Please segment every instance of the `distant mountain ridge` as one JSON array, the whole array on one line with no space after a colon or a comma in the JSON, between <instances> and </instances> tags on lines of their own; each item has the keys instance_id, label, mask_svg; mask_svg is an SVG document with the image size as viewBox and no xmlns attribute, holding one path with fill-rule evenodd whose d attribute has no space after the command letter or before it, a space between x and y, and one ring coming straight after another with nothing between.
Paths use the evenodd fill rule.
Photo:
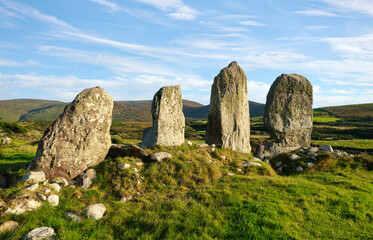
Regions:
<instances>
[{"instance_id":1,"label":"distant mountain ridge","mask_svg":"<svg viewBox=\"0 0 373 240\"><path fill-rule=\"evenodd\" d=\"M13 100L0 100L0 121L53 121L61 114L68 103L56 101L29 99L17 99ZM114 101L113 117L113 121L152 122L151 109L152 100L143 100L141 101ZM199 119L206 120L208 115L209 107L193 101L183 100L183 110L184 114L187 119ZM250 101L250 117L262 116L264 112L264 104L257 103Z\"/></svg>"}]
</instances>

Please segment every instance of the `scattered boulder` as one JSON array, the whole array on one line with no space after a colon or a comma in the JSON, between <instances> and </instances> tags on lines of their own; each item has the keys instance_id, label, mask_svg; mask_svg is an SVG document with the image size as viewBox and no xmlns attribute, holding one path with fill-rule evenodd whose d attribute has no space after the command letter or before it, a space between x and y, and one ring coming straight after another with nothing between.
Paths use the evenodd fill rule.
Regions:
<instances>
[{"instance_id":1,"label":"scattered boulder","mask_svg":"<svg viewBox=\"0 0 373 240\"><path fill-rule=\"evenodd\" d=\"M127 163L119 163L117 166L118 169L122 170L127 169L131 167L131 165Z\"/></svg>"},{"instance_id":2,"label":"scattered boulder","mask_svg":"<svg viewBox=\"0 0 373 240\"><path fill-rule=\"evenodd\" d=\"M298 147L309 146L311 142L311 134L313 123L313 111L312 107L313 99L313 92L311 83L303 76L296 74L283 74L275 80L270 89L267 98L263 119L266 129L274 140L284 146Z\"/></svg>"},{"instance_id":3,"label":"scattered boulder","mask_svg":"<svg viewBox=\"0 0 373 240\"><path fill-rule=\"evenodd\" d=\"M39 184L35 184L28 186L23 189L29 191L34 192L39 186Z\"/></svg>"},{"instance_id":4,"label":"scattered boulder","mask_svg":"<svg viewBox=\"0 0 373 240\"><path fill-rule=\"evenodd\" d=\"M130 195L124 195L126 196L122 196L120 200L120 202L126 202L131 200L134 198Z\"/></svg>"},{"instance_id":5,"label":"scattered boulder","mask_svg":"<svg viewBox=\"0 0 373 240\"><path fill-rule=\"evenodd\" d=\"M61 177L55 177L51 179L50 182L51 183L55 183L65 187L68 186L68 182L65 178Z\"/></svg>"},{"instance_id":6,"label":"scattered boulder","mask_svg":"<svg viewBox=\"0 0 373 240\"><path fill-rule=\"evenodd\" d=\"M85 175L93 181L93 180L97 178L97 174L96 170L91 168L92 169L88 169L85 173Z\"/></svg>"},{"instance_id":7,"label":"scattered boulder","mask_svg":"<svg viewBox=\"0 0 373 240\"><path fill-rule=\"evenodd\" d=\"M66 220L69 221L81 222L82 218L81 215L78 214L73 212L66 212L65 217Z\"/></svg>"},{"instance_id":8,"label":"scattered boulder","mask_svg":"<svg viewBox=\"0 0 373 240\"><path fill-rule=\"evenodd\" d=\"M320 150L316 147L309 147L308 150L308 152L312 152L315 153Z\"/></svg>"},{"instance_id":9,"label":"scattered boulder","mask_svg":"<svg viewBox=\"0 0 373 240\"><path fill-rule=\"evenodd\" d=\"M44 194L50 194L51 192L51 190L47 188L46 187L43 191Z\"/></svg>"},{"instance_id":10,"label":"scattered boulder","mask_svg":"<svg viewBox=\"0 0 373 240\"><path fill-rule=\"evenodd\" d=\"M52 206L58 206L59 202L59 197L57 195L53 194L49 196L48 195L47 200L48 204Z\"/></svg>"},{"instance_id":11,"label":"scattered boulder","mask_svg":"<svg viewBox=\"0 0 373 240\"><path fill-rule=\"evenodd\" d=\"M4 212L4 215L10 214L14 214L19 215L24 213L28 211L33 211L42 206L42 203L33 199L30 200L26 198L17 198L12 200L11 200L9 204L9 208Z\"/></svg>"},{"instance_id":12,"label":"scattered boulder","mask_svg":"<svg viewBox=\"0 0 373 240\"><path fill-rule=\"evenodd\" d=\"M144 133L142 148L152 147L157 145L168 146L176 146L180 145L184 143L185 119L184 115L182 111L182 100L180 84L175 86L162 87L154 96L152 104L152 113L153 125L152 130L147 129ZM151 134L151 138L149 138L150 132Z\"/></svg>"},{"instance_id":13,"label":"scattered boulder","mask_svg":"<svg viewBox=\"0 0 373 240\"><path fill-rule=\"evenodd\" d=\"M59 192L61 190L61 186L60 185L56 183L52 183L51 185L50 183L50 186L54 191Z\"/></svg>"},{"instance_id":14,"label":"scattered boulder","mask_svg":"<svg viewBox=\"0 0 373 240\"><path fill-rule=\"evenodd\" d=\"M24 239L25 240L39 240L50 239L54 239L55 232L53 228L47 227L40 227L35 229L34 229L27 234Z\"/></svg>"},{"instance_id":15,"label":"scattered boulder","mask_svg":"<svg viewBox=\"0 0 373 240\"><path fill-rule=\"evenodd\" d=\"M44 172L40 171L34 172L36 171L31 171L27 173L22 177L21 182L32 183L38 183L42 182L46 180L46 177Z\"/></svg>"},{"instance_id":16,"label":"scattered boulder","mask_svg":"<svg viewBox=\"0 0 373 240\"><path fill-rule=\"evenodd\" d=\"M47 197L40 193L37 193L38 198L42 201L46 201L47 199Z\"/></svg>"},{"instance_id":17,"label":"scattered boulder","mask_svg":"<svg viewBox=\"0 0 373 240\"><path fill-rule=\"evenodd\" d=\"M0 188L5 188L7 185L7 179L3 176L0 174Z\"/></svg>"},{"instance_id":18,"label":"scattered boulder","mask_svg":"<svg viewBox=\"0 0 373 240\"><path fill-rule=\"evenodd\" d=\"M86 207L83 211L87 217L93 220L97 220L101 219L106 211L106 209L105 205L101 204L94 204Z\"/></svg>"},{"instance_id":19,"label":"scattered boulder","mask_svg":"<svg viewBox=\"0 0 373 240\"><path fill-rule=\"evenodd\" d=\"M199 145L197 146L201 148L205 147L209 147L210 146L206 143L197 144Z\"/></svg>"},{"instance_id":20,"label":"scattered boulder","mask_svg":"<svg viewBox=\"0 0 373 240\"><path fill-rule=\"evenodd\" d=\"M147 158L149 157L147 153L141 148L135 145L130 145L116 144L112 144L107 156L110 157L116 158L117 157L123 157L128 156L133 157L137 157L142 159Z\"/></svg>"},{"instance_id":21,"label":"scattered boulder","mask_svg":"<svg viewBox=\"0 0 373 240\"><path fill-rule=\"evenodd\" d=\"M298 160L300 157L297 155L295 154L293 154L289 156L289 159L295 161L293 160Z\"/></svg>"},{"instance_id":22,"label":"scattered boulder","mask_svg":"<svg viewBox=\"0 0 373 240\"><path fill-rule=\"evenodd\" d=\"M2 138L0 146L1 145L10 144L12 141L10 137L6 137L6 136Z\"/></svg>"},{"instance_id":23,"label":"scattered boulder","mask_svg":"<svg viewBox=\"0 0 373 240\"><path fill-rule=\"evenodd\" d=\"M320 145L320 151L323 151L333 153L333 149L331 145Z\"/></svg>"},{"instance_id":24,"label":"scattered boulder","mask_svg":"<svg viewBox=\"0 0 373 240\"><path fill-rule=\"evenodd\" d=\"M64 111L59 117L46 131L40 142L36 155L29 166L30 170L45 172L48 178L57 177L63 177L69 180L75 177L89 167L96 165L103 161L108 152L111 145L110 128L112 120L113 99L100 87L86 89L76 96L73 102L66 107Z\"/></svg>"},{"instance_id":25,"label":"scattered boulder","mask_svg":"<svg viewBox=\"0 0 373 240\"><path fill-rule=\"evenodd\" d=\"M244 167L255 166L262 166L262 164L258 162L245 162L241 165Z\"/></svg>"},{"instance_id":26,"label":"scattered boulder","mask_svg":"<svg viewBox=\"0 0 373 240\"><path fill-rule=\"evenodd\" d=\"M255 156L260 159L264 159L267 157L276 156L280 154L285 152L289 152L293 151L297 149L297 147L295 147L283 146L282 144L271 142L267 142L269 143L263 144L258 146L256 152L255 151Z\"/></svg>"},{"instance_id":27,"label":"scattered boulder","mask_svg":"<svg viewBox=\"0 0 373 240\"><path fill-rule=\"evenodd\" d=\"M19 223L14 221L9 220L4 222L0 225L0 234L6 232L14 232L19 227Z\"/></svg>"},{"instance_id":28,"label":"scattered boulder","mask_svg":"<svg viewBox=\"0 0 373 240\"><path fill-rule=\"evenodd\" d=\"M236 62L232 62L217 75L214 80L211 91L210 104L207 127L206 130L206 144L216 144L217 147L228 148L242 152L248 153L251 151L250 140L250 127L249 104L247 94L247 80L244 72Z\"/></svg>"},{"instance_id":29,"label":"scattered boulder","mask_svg":"<svg viewBox=\"0 0 373 240\"><path fill-rule=\"evenodd\" d=\"M160 152L158 153L157 153L151 156L151 158L152 160L160 162L164 160L164 159L168 159L173 157L172 156L170 153L164 152Z\"/></svg>"},{"instance_id":30,"label":"scattered boulder","mask_svg":"<svg viewBox=\"0 0 373 240\"><path fill-rule=\"evenodd\" d=\"M193 146L193 143L191 141L187 141L187 143L189 146Z\"/></svg>"},{"instance_id":31,"label":"scattered boulder","mask_svg":"<svg viewBox=\"0 0 373 240\"><path fill-rule=\"evenodd\" d=\"M301 166L297 166L299 167L296 167L296 171L299 172L303 172L303 168Z\"/></svg>"},{"instance_id":32,"label":"scattered boulder","mask_svg":"<svg viewBox=\"0 0 373 240\"><path fill-rule=\"evenodd\" d=\"M275 164L275 168L277 168L281 166L282 164L282 162L280 161Z\"/></svg>"},{"instance_id":33,"label":"scattered boulder","mask_svg":"<svg viewBox=\"0 0 373 240\"><path fill-rule=\"evenodd\" d=\"M75 185L81 187L85 190L86 190L91 186L92 182L92 180L84 173L81 174L77 177L75 181Z\"/></svg>"},{"instance_id":34,"label":"scattered boulder","mask_svg":"<svg viewBox=\"0 0 373 240\"><path fill-rule=\"evenodd\" d=\"M311 162L308 162L306 163L308 168L313 167L315 164Z\"/></svg>"}]
</instances>

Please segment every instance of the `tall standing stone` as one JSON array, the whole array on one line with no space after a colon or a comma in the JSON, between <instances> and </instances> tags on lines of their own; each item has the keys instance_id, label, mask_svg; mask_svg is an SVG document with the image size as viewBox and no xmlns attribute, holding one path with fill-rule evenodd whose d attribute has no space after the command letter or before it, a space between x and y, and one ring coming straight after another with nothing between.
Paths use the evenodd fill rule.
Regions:
<instances>
[{"instance_id":1,"label":"tall standing stone","mask_svg":"<svg viewBox=\"0 0 373 240\"><path fill-rule=\"evenodd\" d=\"M46 131L40 142L36 155L28 168L34 171L42 171L46 174L47 178L58 177L63 177L67 179L72 179L89 167L96 165L103 161L111 146L110 129L112 119L113 99L100 87L86 89L78 94L72 103L67 106L59 117Z\"/></svg>"},{"instance_id":2,"label":"tall standing stone","mask_svg":"<svg viewBox=\"0 0 373 240\"><path fill-rule=\"evenodd\" d=\"M277 78L272 85L267 96L264 117L264 125L271 136L275 141L283 146L298 147L309 146L311 142L311 135L313 123L313 111L312 107L313 99L313 92L311 83L303 76L296 74L283 74Z\"/></svg>"},{"instance_id":3,"label":"tall standing stone","mask_svg":"<svg viewBox=\"0 0 373 240\"><path fill-rule=\"evenodd\" d=\"M169 146L176 146L180 145L184 143L185 119L184 115L182 111L182 100L180 84L175 86L162 87L154 96L152 104L152 110L153 127L146 130L143 137L142 148L151 147L156 145Z\"/></svg>"},{"instance_id":4,"label":"tall standing stone","mask_svg":"<svg viewBox=\"0 0 373 240\"><path fill-rule=\"evenodd\" d=\"M251 151L250 140L250 125L249 106L247 94L247 80L244 72L236 62L231 62L229 66L221 70L219 74L215 77L211 92L209 113L206 134L206 143L211 144L216 144L217 147L228 148L247 153Z\"/></svg>"}]
</instances>

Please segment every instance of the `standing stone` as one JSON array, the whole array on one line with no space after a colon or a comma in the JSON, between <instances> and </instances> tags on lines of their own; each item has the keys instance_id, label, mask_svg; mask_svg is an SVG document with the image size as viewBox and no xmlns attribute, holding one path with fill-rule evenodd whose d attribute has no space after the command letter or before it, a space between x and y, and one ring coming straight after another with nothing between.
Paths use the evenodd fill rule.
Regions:
<instances>
[{"instance_id":1,"label":"standing stone","mask_svg":"<svg viewBox=\"0 0 373 240\"><path fill-rule=\"evenodd\" d=\"M152 147L157 145L168 146L177 146L183 144L184 142L185 119L182 110L182 99L180 85L170 86L161 88L154 96L152 104L152 111L153 125L152 129L147 129L144 133L142 148Z\"/></svg>"},{"instance_id":2,"label":"standing stone","mask_svg":"<svg viewBox=\"0 0 373 240\"><path fill-rule=\"evenodd\" d=\"M76 96L73 102L66 107L64 111L59 117L46 131L40 142L36 155L29 167L30 170L36 170L45 172L47 178L56 177L63 177L69 180L75 177L89 167L96 165L103 161L111 145L110 130L112 119L113 99L100 87L86 89Z\"/></svg>"},{"instance_id":3,"label":"standing stone","mask_svg":"<svg viewBox=\"0 0 373 240\"><path fill-rule=\"evenodd\" d=\"M311 134L313 123L313 111L312 107L313 99L313 92L311 83L303 76L296 74L283 74L278 77L272 85L267 96L264 117L264 124L272 138L278 143L284 146L300 147L305 146L309 146L311 142Z\"/></svg>"},{"instance_id":4,"label":"standing stone","mask_svg":"<svg viewBox=\"0 0 373 240\"><path fill-rule=\"evenodd\" d=\"M206 134L206 144L216 144L217 147L228 148L248 153L251 151L250 140L250 125L249 106L247 94L247 80L244 72L236 62L231 62L229 66L221 70L219 74L215 77L211 92L210 105Z\"/></svg>"}]
</instances>

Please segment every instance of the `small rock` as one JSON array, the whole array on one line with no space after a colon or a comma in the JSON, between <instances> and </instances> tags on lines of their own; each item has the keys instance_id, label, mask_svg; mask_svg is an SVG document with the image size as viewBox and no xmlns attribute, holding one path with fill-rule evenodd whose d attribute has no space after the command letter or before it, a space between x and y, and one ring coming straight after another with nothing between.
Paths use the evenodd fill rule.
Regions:
<instances>
[{"instance_id":1,"label":"small rock","mask_svg":"<svg viewBox=\"0 0 373 240\"><path fill-rule=\"evenodd\" d=\"M43 201L46 201L47 197L40 193L37 193L38 198Z\"/></svg>"},{"instance_id":2,"label":"small rock","mask_svg":"<svg viewBox=\"0 0 373 240\"><path fill-rule=\"evenodd\" d=\"M198 147L202 147L200 148L205 147L209 147L209 145L205 143L201 143L203 144L198 144Z\"/></svg>"},{"instance_id":3,"label":"small rock","mask_svg":"<svg viewBox=\"0 0 373 240\"><path fill-rule=\"evenodd\" d=\"M160 152L158 153L157 153L151 156L151 159L155 161L161 162L162 160L172 158L172 155L170 153L164 152Z\"/></svg>"},{"instance_id":4,"label":"small rock","mask_svg":"<svg viewBox=\"0 0 373 240\"><path fill-rule=\"evenodd\" d=\"M73 212L66 212L65 217L65 218L67 221L71 221L80 222L82 219L81 215L78 214Z\"/></svg>"},{"instance_id":5,"label":"small rock","mask_svg":"<svg viewBox=\"0 0 373 240\"><path fill-rule=\"evenodd\" d=\"M3 222L0 226L0 234L6 232L14 232L19 227L19 223L14 221L8 220L10 221L7 221Z\"/></svg>"},{"instance_id":6,"label":"small rock","mask_svg":"<svg viewBox=\"0 0 373 240\"><path fill-rule=\"evenodd\" d=\"M320 150L323 151L329 152L333 153L333 149L331 145L320 145Z\"/></svg>"},{"instance_id":7,"label":"small rock","mask_svg":"<svg viewBox=\"0 0 373 240\"><path fill-rule=\"evenodd\" d=\"M232 176L235 174L231 172L227 172L227 175Z\"/></svg>"},{"instance_id":8,"label":"small rock","mask_svg":"<svg viewBox=\"0 0 373 240\"><path fill-rule=\"evenodd\" d=\"M262 166L262 164L257 162L245 162L241 165L244 167L255 166Z\"/></svg>"},{"instance_id":9,"label":"small rock","mask_svg":"<svg viewBox=\"0 0 373 240\"><path fill-rule=\"evenodd\" d=\"M46 187L43 191L44 194L50 194L51 192L51 190L47 188Z\"/></svg>"},{"instance_id":10,"label":"small rock","mask_svg":"<svg viewBox=\"0 0 373 240\"><path fill-rule=\"evenodd\" d=\"M90 178L84 173L80 173L82 174L79 174L75 181L75 185L81 187L85 190L86 190L91 186L92 182L91 178Z\"/></svg>"},{"instance_id":11,"label":"small rock","mask_svg":"<svg viewBox=\"0 0 373 240\"><path fill-rule=\"evenodd\" d=\"M282 164L282 162L280 161L275 164L275 168L277 168L281 166Z\"/></svg>"},{"instance_id":12,"label":"small rock","mask_svg":"<svg viewBox=\"0 0 373 240\"><path fill-rule=\"evenodd\" d=\"M40 227L31 231L25 236L24 240L37 240L52 239L54 238L55 232L53 228L47 227Z\"/></svg>"},{"instance_id":13,"label":"small rock","mask_svg":"<svg viewBox=\"0 0 373 240\"><path fill-rule=\"evenodd\" d=\"M95 169L88 169L85 173L86 176L92 180L96 179L97 178L97 174Z\"/></svg>"},{"instance_id":14,"label":"small rock","mask_svg":"<svg viewBox=\"0 0 373 240\"><path fill-rule=\"evenodd\" d=\"M75 181L73 180L69 180L68 182L68 186L75 186Z\"/></svg>"},{"instance_id":15,"label":"small rock","mask_svg":"<svg viewBox=\"0 0 373 240\"><path fill-rule=\"evenodd\" d=\"M55 177L51 179L50 182L51 183L56 183L60 185L65 187L68 186L68 182L65 178L61 177Z\"/></svg>"},{"instance_id":16,"label":"small rock","mask_svg":"<svg viewBox=\"0 0 373 240\"><path fill-rule=\"evenodd\" d=\"M264 161L266 163L270 165L271 165L271 164L268 158L265 158Z\"/></svg>"},{"instance_id":17,"label":"small rock","mask_svg":"<svg viewBox=\"0 0 373 240\"><path fill-rule=\"evenodd\" d=\"M118 169L123 170L131 167L131 165L127 163L119 163L117 166Z\"/></svg>"},{"instance_id":18,"label":"small rock","mask_svg":"<svg viewBox=\"0 0 373 240\"><path fill-rule=\"evenodd\" d=\"M225 160L226 158L226 156L222 155L220 156L222 160Z\"/></svg>"},{"instance_id":19,"label":"small rock","mask_svg":"<svg viewBox=\"0 0 373 240\"><path fill-rule=\"evenodd\" d=\"M12 142L11 138L7 137L3 137L1 141L1 145L10 144Z\"/></svg>"},{"instance_id":20,"label":"small rock","mask_svg":"<svg viewBox=\"0 0 373 240\"><path fill-rule=\"evenodd\" d=\"M48 184L49 184L49 180L44 180L46 181L43 181L42 185L44 185L44 186Z\"/></svg>"},{"instance_id":21,"label":"small rock","mask_svg":"<svg viewBox=\"0 0 373 240\"><path fill-rule=\"evenodd\" d=\"M212 148L216 148L216 144L211 144L210 147Z\"/></svg>"},{"instance_id":22,"label":"small rock","mask_svg":"<svg viewBox=\"0 0 373 240\"><path fill-rule=\"evenodd\" d=\"M126 196L122 196L120 200L120 202L126 202L131 200L134 198L130 195L124 195Z\"/></svg>"},{"instance_id":23,"label":"small rock","mask_svg":"<svg viewBox=\"0 0 373 240\"><path fill-rule=\"evenodd\" d=\"M193 146L193 143L191 141L187 141L187 143L189 146Z\"/></svg>"},{"instance_id":24,"label":"small rock","mask_svg":"<svg viewBox=\"0 0 373 240\"><path fill-rule=\"evenodd\" d=\"M308 162L306 163L308 168L313 167L315 164L311 162Z\"/></svg>"},{"instance_id":25,"label":"small rock","mask_svg":"<svg viewBox=\"0 0 373 240\"><path fill-rule=\"evenodd\" d=\"M39 187L39 184L35 184L31 185L23 189L25 190L33 192Z\"/></svg>"},{"instance_id":26,"label":"small rock","mask_svg":"<svg viewBox=\"0 0 373 240\"><path fill-rule=\"evenodd\" d=\"M136 168L134 168L132 169L136 172L138 172L140 171Z\"/></svg>"},{"instance_id":27,"label":"small rock","mask_svg":"<svg viewBox=\"0 0 373 240\"><path fill-rule=\"evenodd\" d=\"M259 162L263 161L262 160L256 157L254 157L254 160Z\"/></svg>"},{"instance_id":28,"label":"small rock","mask_svg":"<svg viewBox=\"0 0 373 240\"><path fill-rule=\"evenodd\" d=\"M31 171L27 173L22 177L21 182L32 183L38 183L42 182L46 180L45 173L41 171L37 172Z\"/></svg>"},{"instance_id":29,"label":"small rock","mask_svg":"<svg viewBox=\"0 0 373 240\"><path fill-rule=\"evenodd\" d=\"M299 159L301 157L297 156L299 155L293 154L289 156L289 159L294 161L295 160Z\"/></svg>"},{"instance_id":30,"label":"small rock","mask_svg":"<svg viewBox=\"0 0 373 240\"><path fill-rule=\"evenodd\" d=\"M300 166L296 167L296 169L297 172L302 172L303 170L304 169Z\"/></svg>"},{"instance_id":31,"label":"small rock","mask_svg":"<svg viewBox=\"0 0 373 240\"><path fill-rule=\"evenodd\" d=\"M317 156L316 152L312 151L309 151L307 154L307 156L312 157L313 156Z\"/></svg>"},{"instance_id":32,"label":"small rock","mask_svg":"<svg viewBox=\"0 0 373 240\"><path fill-rule=\"evenodd\" d=\"M86 207L83 211L87 217L93 220L97 220L101 219L106 211L106 209L105 205L101 204L94 204Z\"/></svg>"},{"instance_id":33,"label":"small rock","mask_svg":"<svg viewBox=\"0 0 373 240\"><path fill-rule=\"evenodd\" d=\"M49 205L54 206L58 206L59 202L59 197L57 195L53 194L49 196L48 195L47 201Z\"/></svg>"},{"instance_id":34,"label":"small rock","mask_svg":"<svg viewBox=\"0 0 373 240\"><path fill-rule=\"evenodd\" d=\"M60 185L56 183L52 183L51 185L50 183L50 187L57 192L59 192L61 190L61 186Z\"/></svg>"},{"instance_id":35,"label":"small rock","mask_svg":"<svg viewBox=\"0 0 373 240\"><path fill-rule=\"evenodd\" d=\"M340 150L336 150L332 153L338 156L342 156L343 154Z\"/></svg>"},{"instance_id":36,"label":"small rock","mask_svg":"<svg viewBox=\"0 0 373 240\"><path fill-rule=\"evenodd\" d=\"M28 211L33 211L42 206L42 203L35 200L28 200L23 198L21 199L16 199L15 201L11 202L10 206L4 213L4 215L10 214L14 214L19 215L24 213Z\"/></svg>"},{"instance_id":37,"label":"small rock","mask_svg":"<svg viewBox=\"0 0 373 240\"><path fill-rule=\"evenodd\" d=\"M214 148L211 148L210 152L215 152L216 150L215 146Z\"/></svg>"},{"instance_id":38,"label":"small rock","mask_svg":"<svg viewBox=\"0 0 373 240\"><path fill-rule=\"evenodd\" d=\"M143 162L136 162L136 165L139 166L143 166Z\"/></svg>"},{"instance_id":39,"label":"small rock","mask_svg":"<svg viewBox=\"0 0 373 240\"><path fill-rule=\"evenodd\" d=\"M124 156L137 157L143 159L147 158L149 157L147 153L141 148L135 145L130 145L116 144L112 144L107 156L114 158L119 157L126 157Z\"/></svg>"},{"instance_id":40,"label":"small rock","mask_svg":"<svg viewBox=\"0 0 373 240\"><path fill-rule=\"evenodd\" d=\"M238 168L237 171L241 173L244 171L240 168Z\"/></svg>"},{"instance_id":41,"label":"small rock","mask_svg":"<svg viewBox=\"0 0 373 240\"><path fill-rule=\"evenodd\" d=\"M308 152L314 152L314 153L318 151L319 149L316 147L309 147L308 150Z\"/></svg>"}]
</instances>

